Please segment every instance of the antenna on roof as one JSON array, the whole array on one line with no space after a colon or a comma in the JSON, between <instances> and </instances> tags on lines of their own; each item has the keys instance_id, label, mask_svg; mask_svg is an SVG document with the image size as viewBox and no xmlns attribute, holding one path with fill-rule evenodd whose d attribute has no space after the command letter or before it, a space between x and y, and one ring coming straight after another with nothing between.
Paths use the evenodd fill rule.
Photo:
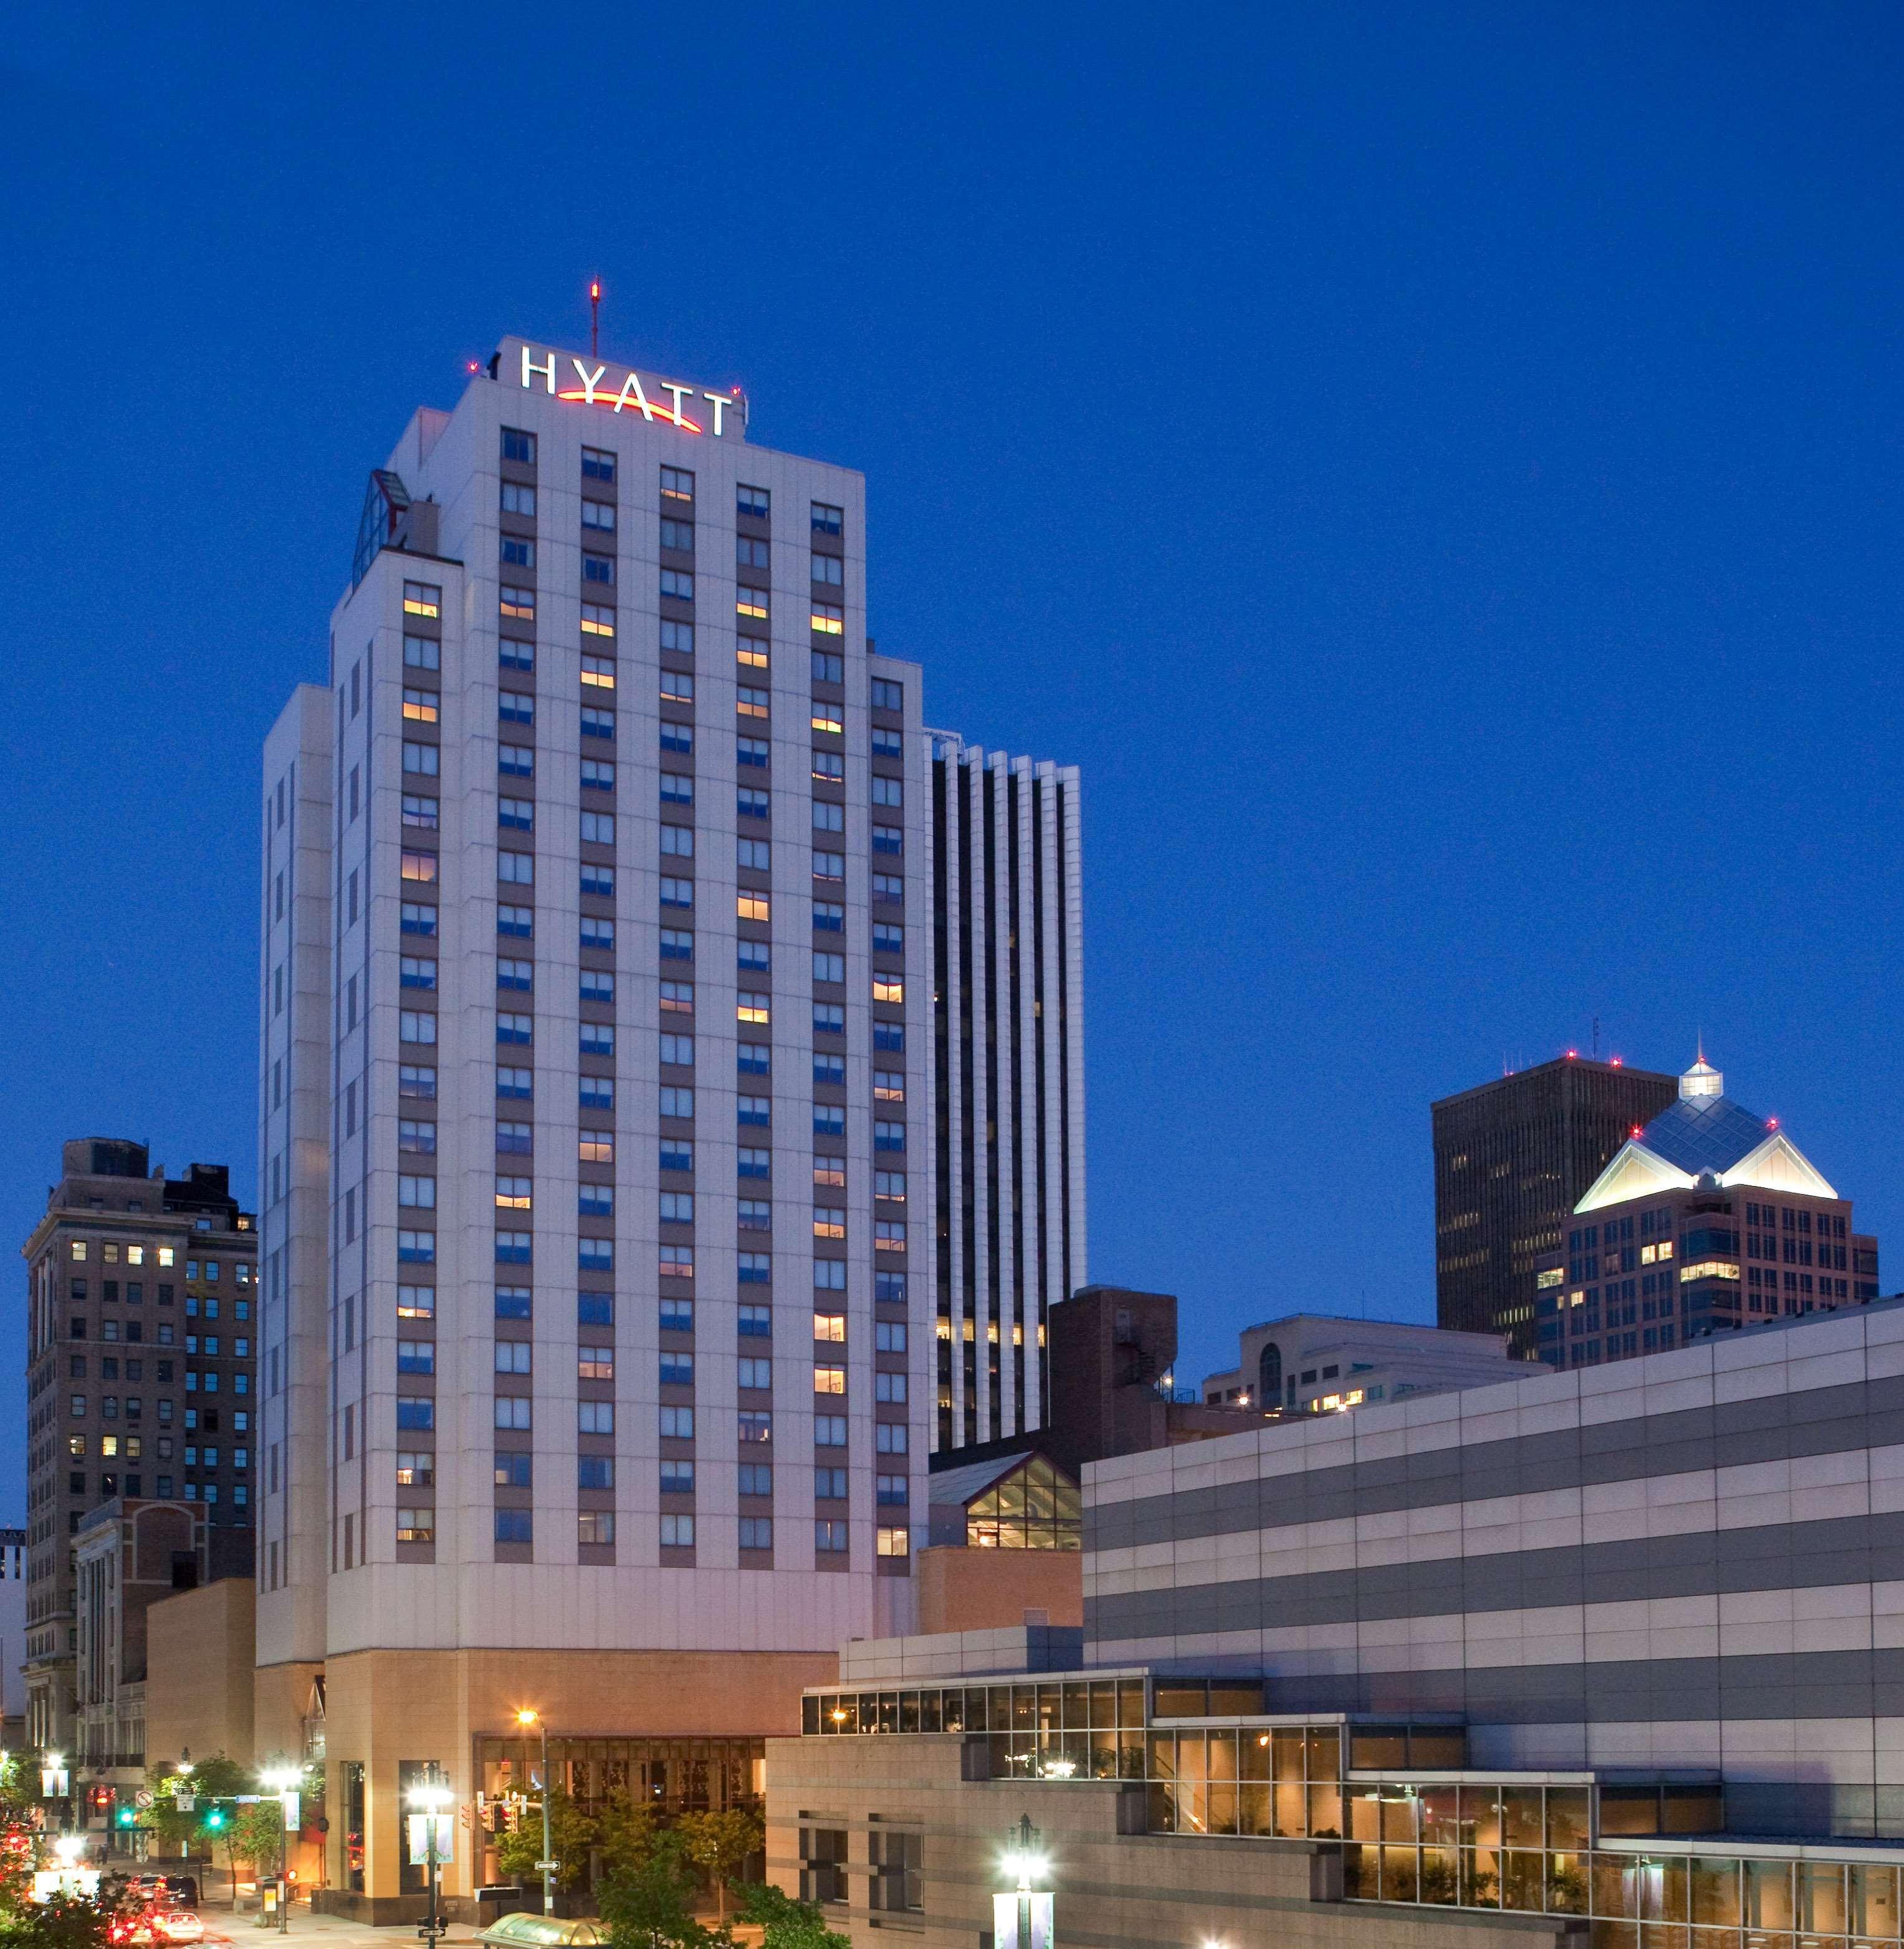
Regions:
<instances>
[{"instance_id":1,"label":"antenna on roof","mask_svg":"<svg viewBox=\"0 0 1904 1949\"><path fill-rule=\"evenodd\" d=\"M589 299L591 305L591 359L598 358L598 334L599 307L601 294L601 286L598 278L592 279L589 287Z\"/></svg>"},{"instance_id":2,"label":"antenna on roof","mask_svg":"<svg viewBox=\"0 0 1904 1949\"><path fill-rule=\"evenodd\" d=\"M1600 1032L1599 1018L1596 1014L1592 1018L1592 1044L1593 1060L1598 1060Z\"/></svg>"}]
</instances>

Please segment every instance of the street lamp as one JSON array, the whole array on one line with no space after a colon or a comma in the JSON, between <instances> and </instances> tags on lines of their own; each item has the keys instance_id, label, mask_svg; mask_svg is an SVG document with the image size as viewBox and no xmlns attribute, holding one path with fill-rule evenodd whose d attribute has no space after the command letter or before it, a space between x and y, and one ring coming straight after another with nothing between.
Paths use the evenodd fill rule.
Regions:
<instances>
[{"instance_id":1,"label":"street lamp","mask_svg":"<svg viewBox=\"0 0 1904 1949\"><path fill-rule=\"evenodd\" d=\"M541 1778L542 1821L542 1858L538 1865L542 1876L544 1915L554 1914L553 1875L557 1865L552 1857L548 1727L535 1708L522 1708L516 1713L517 1724L525 1730L533 1725L540 1727L542 1761Z\"/></svg>"},{"instance_id":2,"label":"street lamp","mask_svg":"<svg viewBox=\"0 0 1904 1949\"><path fill-rule=\"evenodd\" d=\"M440 1922L438 1902L438 1827L445 1811L455 1798L448 1785L435 1777L434 1762L431 1763L431 1776L410 1789L408 1803L422 1815L425 1833L425 1851L428 1881L428 1910L427 1923L420 1932L429 1949L433 1949L447 1926Z\"/></svg>"},{"instance_id":3,"label":"street lamp","mask_svg":"<svg viewBox=\"0 0 1904 1949\"><path fill-rule=\"evenodd\" d=\"M1007 1847L1001 1865L1017 1884L1014 1890L994 1896L995 1939L1001 1949L1051 1949L1052 1897L1048 1891L1034 1891L1034 1883L1044 1880L1050 1864L1042 1848L1042 1834L1026 1814L1017 1826L1007 1830Z\"/></svg>"},{"instance_id":4,"label":"street lamp","mask_svg":"<svg viewBox=\"0 0 1904 1949\"><path fill-rule=\"evenodd\" d=\"M287 1845L292 1815L291 1797L301 1784L303 1769L281 1763L264 1771L260 1776L262 1783L278 1795L281 1810L278 1899L278 1927L280 1933L288 1933Z\"/></svg>"}]
</instances>

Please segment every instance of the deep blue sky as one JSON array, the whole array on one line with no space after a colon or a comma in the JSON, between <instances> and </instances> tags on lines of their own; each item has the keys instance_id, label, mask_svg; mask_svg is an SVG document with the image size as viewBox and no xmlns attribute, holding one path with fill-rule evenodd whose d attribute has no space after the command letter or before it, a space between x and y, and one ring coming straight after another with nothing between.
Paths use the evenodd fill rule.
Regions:
<instances>
[{"instance_id":1,"label":"deep blue sky","mask_svg":"<svg viewBox=\"0 0 1904 1949\"><path fill-rule=\"evenodd\" d=\"M582 10L499 7L160 11L33 7L11 17L0 134L0 317L8 371L0 657L14 716L14 812L0 835L12 1060L0 1130L0 1235L23 1237L68 1133L142 1136L166 1163L229 1158L253 1189L253 784L259 738L294 681L318 675L368 466L505 331L579 343L589 274L607 284L604 350L750 391L757 438L862 468L871 503L872 626L883 647L924 662L933 722L1085 768L1092 1273L1184 1295L1186 1379L1225 1361L1236 1326L1294 1307L1432 1313L1428 1100L1591 1034L1643 1063L1680 1067L1700 1027L1741 1099L1788 1126L1888 1243L1887 1286L1904 1283L1896 962L1904 17L1887 6L1353 7ZM0 1424L0 1484L19 1481L18 1422ZM0 1327L20 1344L17 1277Z\"/></svg>"}]
</instances>

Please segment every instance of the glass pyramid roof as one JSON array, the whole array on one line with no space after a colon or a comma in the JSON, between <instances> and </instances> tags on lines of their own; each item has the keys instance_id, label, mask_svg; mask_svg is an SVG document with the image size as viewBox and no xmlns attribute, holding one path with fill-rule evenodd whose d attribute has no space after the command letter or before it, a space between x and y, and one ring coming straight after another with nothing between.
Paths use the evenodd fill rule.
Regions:
<instances>
[{"instance_id":1,"label":"glass pyramid roof","mask_svg":"<svg viewBox=\"0 0 1904 1949\"><path fill-rule=\"evenodd\" d=\"M1639 1140L1648 1151L1690 1174L1723 1173L1763 1142L1771 1132L1766 1121L1725 1096L1682 1096L1646 1125Z\"/></svg>"}]
</instances>

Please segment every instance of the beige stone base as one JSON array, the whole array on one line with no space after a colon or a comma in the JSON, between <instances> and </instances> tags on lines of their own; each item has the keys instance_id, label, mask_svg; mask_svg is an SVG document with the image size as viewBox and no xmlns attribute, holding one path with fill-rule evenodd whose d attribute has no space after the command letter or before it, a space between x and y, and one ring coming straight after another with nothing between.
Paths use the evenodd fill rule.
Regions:
<instances>
[{"instance_id":1,"label":"beige stone base","mask_svg":"<svg viewBox=\"0 0 1904 1949\"><path fill-rule=\"evenodd\" d=\"M381 1921L406 1914L410 1904L399 1895L397 1781L400 1762L437 1762L461 1802L473 1801L473 1742L480 1736L516 1733L517 1711L536 1709L554 1736L766 1737L797 1730L802 1687L837 1682L837 1660L832 1654L468 1649L462 1651L369 1651L335 1657L325 1664L328 1845L325 1880L340 1892L345 1883L344 1767L354 1763L365 1768L365 1891L349 1910ZM313 1668L303 1665L259 1670L257 1724L261 1749L293 1703L301 1713ZM466 1898L472 1885L469 1829L458 1828L456 1860L443 1870L445 1895Z\"/></svg>"}]
</instances>

